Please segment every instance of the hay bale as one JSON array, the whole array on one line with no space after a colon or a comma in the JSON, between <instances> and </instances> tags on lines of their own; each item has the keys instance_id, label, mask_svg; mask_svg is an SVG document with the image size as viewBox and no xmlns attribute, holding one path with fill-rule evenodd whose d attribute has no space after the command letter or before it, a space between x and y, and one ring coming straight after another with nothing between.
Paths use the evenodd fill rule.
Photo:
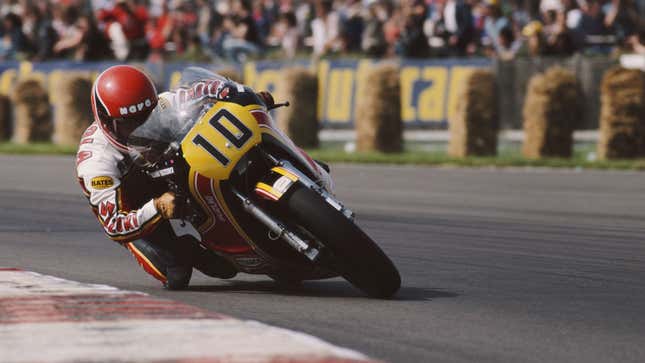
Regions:
<instances>
[{"instance_id":1,"label":"hay bale","mask_svg":"<svg viewBox=\"0 0 645 363\"><path fill-rule=\"evenodd\" d=\"M14 103L15 126L13 138L13 141L17 143L27 143L33 141L50 141L52 130L52 114L47 92L41 82L33 79L20 81L14 89L12 99Z\"/></svg>"},{"instance_id":2,"label":"hay bale","mask_svg":"<svg viewBox=\"0 0 645 363\"><path fill-rule=\"evenodd\" d=\"M634 158L645 155L645 73L639 70L616 67L606 72L601 83L601 93L600 132L598 146L598 157L601 159Z\"/></svg>"},{"instance_id":3,"label":"hay bale","mask_svg":"<svg viewBox=\"0 0 645 363\"><path fill-rule=\"evenodd\" d=\"M523 153L525 157L535 159L545 157L571 157L573 149L573 131L583 118L583 96L578 81L573 73L561 67L552 67L543 74L536 74L529 82L527 93L523 110L525 139L523 146Z\"/></svg>"},{"instance_id":4,"label":"hay bale","mask_svg":"<svg viewBox=\"0 0 645 363\"><path fill-rule=\"evenodd\" d=\"M224 67L226 68L221 68L216 70L215 73L232 80L233 81L239 83L243 83L243 78L241 74L236 68L230 67Z\"/></svg>"},{"instance_id":5,"label":"hay bale","mask_svg":"<svg viewBox=\"0 0 645 363\"><path fill-rule=\"evenodd\" d=\"M53 93L51 98L54 108L54 143L61 145L74 145L78 143L82 134L92 121L91 102L91 95L92 83L90 73L70 72L63 74L51 83L50 88ZM56 97L52 96L56 93Z\"/></svg>"},{"instance_id":6,"label":"hay bale","mask_svg":"<svg viewBox=\"0 0 645 363\"><path fill-rule=\"evenodd\" d=\"M6 140L10 138L12 128L11 107L11 101L8 96L0 95L0 140Z\"/></svg>"},{"instance_id":7,"label":"hay bale","mask_svg":"<svg viewBox=\"0 0 645 363\"><path fill-rule=\"evenodd\" d=\"M370 87L364 87L364 91L356 98L356 113L355 122L358 151L369 151L398 152L402 151L402 124L401 115L399 70L395 65L389 64L376 65L365 72L365 82Z\"/></svg>"},{"instance_id":8,"label":"hay bale","mask_svg":"<svg viewBox=\"0 0 645 363\"><path fill-rule=\"evenodd\" d=\"M467 76L459 90L456 112L450 120L450 140L448 150L449 155L457 157L495 155L497 150L498 121L499 117L495 78L493 72L486 70L476 70Z\"/></svg>"},{"instance_id":9,"label":"hay bale","mask_svg":"<svg viewBox=\"0 0 645 363\"><path fill-rule=\"evenodd\" d=\"M301 147L312 148L318 147L319 143L318 134L317 102L318 90L318 81L315 73L303 67L283 69L281 78L276 86L275 98L278 100L287 100L291 103L289 107L282 108L277 111L277 118L278 126L293 140L295 144Z\"/></svg>"}]
</instances>

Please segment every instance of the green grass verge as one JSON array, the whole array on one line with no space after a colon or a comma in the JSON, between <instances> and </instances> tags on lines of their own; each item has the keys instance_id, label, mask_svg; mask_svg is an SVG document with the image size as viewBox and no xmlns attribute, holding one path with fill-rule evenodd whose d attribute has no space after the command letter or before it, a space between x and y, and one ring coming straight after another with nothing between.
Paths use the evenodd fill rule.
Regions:
<instances>
[{"instance_id":1,"label":"green grass verge","mask_svg":"<svg viewBox=\"0 0 645 363\"><path fill-rule=\"evenodd\" d=\"M330 162L369 163L412 165L434 165L468 167L540 167L563 168L604 169L627 170L645 170L645 159L629 160L592 161L586 160L581 154L569 159L559 158L549 158L537 160L524 159L519 153L503 153L496 157L478 157L456 158L449 157L443 152L425 152L419 151L388 154L375 152L361 153L349 153L339 150L316 149L308 151L314 158Z\"/></svg>"},{"instance_id":2,"label":"green grass verge","mask_svg":"<svg viewBox=\"0 0 645 363\"><path fill-rule=\"evenodd\" d=\"M8 142L0 142L0 154L47 154L64 155L75 154L78 146L61 146L48 143L17 144Z\"/></svg>"},{"instance_id":3,"label":"green grass verge","mask_svg":"<svg viewBox=\"0 0 645 363\"><path fill-rule=\"evenodd\" d=\"M552 158L537 160L524 159L516 149L502 149L497 157L481 157L453 158L448 156L442 151L428 151L416 150L393 154L373 152L363 153L349 153L334 147L328 148L307 150L314 158L329 162L388 164L411 165L430 165L468 167L542 167L565 168L602 169L629 170L645 170L645 159L628 160L594 161L587 160L588 148L578 148L574 156L570 159ZM5 142L0 142L0 154L41 154L72 155L76 153L77 146L59 146L48 143L33 143L24 145Z\"/></svg>"}]
</instances>

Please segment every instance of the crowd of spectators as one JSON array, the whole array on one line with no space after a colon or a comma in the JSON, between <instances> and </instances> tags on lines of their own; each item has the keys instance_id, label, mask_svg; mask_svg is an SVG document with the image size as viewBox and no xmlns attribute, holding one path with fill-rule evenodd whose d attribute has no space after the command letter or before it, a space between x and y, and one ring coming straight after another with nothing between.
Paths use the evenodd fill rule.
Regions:
<instances>
[{"instance_id":1,"label":"crowd of spectators","mask_svg":"<svg viewBox=\"0 0 645 363\"><path fill-rule=\"evenodd\" d=\"M109 59L128 60L168 60L209 61L217 59L240 62L250 58L285 58L359 55L374 57L399 57L420 58L450 56L486 56L509 60L519 56L555 55L570 55L577 52L607 54L618 49L629 52L645 53L645 22L642 15L645 8L645 0L3 0L0 6L0 60L28 59L32 60L71 59L80 61Z\"/></svg>"}]
</instances>

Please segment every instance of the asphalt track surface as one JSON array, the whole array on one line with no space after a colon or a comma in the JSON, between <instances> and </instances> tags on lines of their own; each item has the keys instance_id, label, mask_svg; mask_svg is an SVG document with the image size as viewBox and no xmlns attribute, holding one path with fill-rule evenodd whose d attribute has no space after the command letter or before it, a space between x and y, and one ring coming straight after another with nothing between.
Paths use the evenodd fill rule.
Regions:
<instances>
[{"instance_id":1,"label":"asphalt track surface","mask_svg":"<svg viewBox=\"0 0 645 363\"><path fill-rule=\"evenodd\" d=\"M332 171L337 183L337 195L358 213L359 223L376 239L397 264L403 276L403 287L395 300L368 300L341 279L305 283L301 289L282 289L266 277L242 275L226 282L195 274L190 291L172 292L162 290L156 281L143 273L126 250L105 239L79 190L73 174L73 158L0 156L0 266L14 266L85 282L102 283L161 296L241 318L252 319L313 334L335 344L365 352L371 356L393 362L644 362L645 354L645 173L548 170L480 170L334 165Z\"/></svg>"}]
</instances>

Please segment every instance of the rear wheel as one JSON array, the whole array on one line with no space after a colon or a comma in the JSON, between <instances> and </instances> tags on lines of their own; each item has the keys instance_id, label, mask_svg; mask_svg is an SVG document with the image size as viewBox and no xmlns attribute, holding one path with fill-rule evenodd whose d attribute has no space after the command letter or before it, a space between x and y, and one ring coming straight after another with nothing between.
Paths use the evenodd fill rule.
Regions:
<instances>
[{"instance_id":1,"label":"rear wheel","mask_svg":"<svg viewBox=\"0 0 645 363\"><path fill-rule=\"evenodd\" d=\"M360 229L356 224L330 205L315 191L298 184L294 186L292 191L286 196L286 211L288 220L297 224L305 229L329 250L330 254L323 259L324 263L335 269L355 286L370 296L380 298L388 298L395 294L400 287L401 279L398 271L392 262L371 238Z\"/></svg>"}]
</instances>

